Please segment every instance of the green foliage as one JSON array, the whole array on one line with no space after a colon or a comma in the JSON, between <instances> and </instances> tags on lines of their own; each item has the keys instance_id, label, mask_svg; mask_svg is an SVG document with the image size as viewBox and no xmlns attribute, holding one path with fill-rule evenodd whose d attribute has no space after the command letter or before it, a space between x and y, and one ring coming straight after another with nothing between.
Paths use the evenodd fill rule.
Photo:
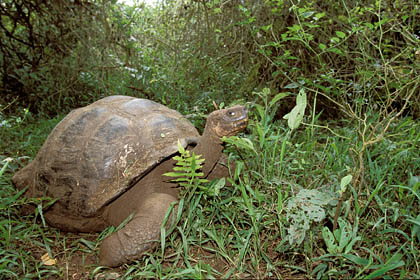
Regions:
<instances>
[{"instance_id":1,"label":"green foliage","mask_svg":"<svg viewBox=\"0 0 420 280\"><path fill-rule=\"evenodd\" d=\"M305 238L306 233L314 222L319 223L327 216L323 207L332 206L336 206L337 202L337 197L333 194L326 192L322 192L315 190L302 189L294 196L288 199L287 204L284 210L286 213L286 218L290 225L288 231L288 240L291 245L295 244L300 245Z\"/></svg>"},{"instance_id":2,"label":"green foliage","mask_svg":"<svg viewBox=\"0 0 420 280\"><path fill-rule=\"evenodd\" d=\"M290 113L286 114L283 118L288 120L288 125L291 130L297 129L302 121L306 107L307 103L307 100L306 95L304 90L302 88L296 98L296 106L294 107Z\"/></svg>"},{"instance_id":3,"label":"green foliage","mask_svg":"<svg viewBox=\"0 0 420 280\"><path fill-rule=\"evenodd\" d=\"M357 241L363 240L360 236L357 236L358 226L358 221L356 221L356 225L352 228L351 224L339 217L338 221L339 227L332 233L328 227L324 227L322 230L322 234L325 244L326 242L327 249L330 254L340 254L342 253L347 254L353 251L353 247Z\"/></svg>"},{"instance_id":4,"label":"green foliage","mask_svg":"<svg viewBox=\"0 0 420 280\"><path fill-rule=\"evenodd\" d=\"M52 244L51 239L42 234L43 229L37 224L31 224L30 220L25 220L17 215L17 211L18 207L26 203L22 196L23 190L19 192L15 191L8 180L7 172L10 167L11 158L1 159L0 184L1 188L0 195L0 208L1 212L0 233L1 238L0 246L3 250L0 250L0 267L1 275L9 279L14 279L23 278L29 279L33 278L56 277L61 274L54 268L47 270L42 269L42 265L34 259L33 252L27 249L31 247L29 240L37 239L36 243L40 245L45 249L49 249Z\"/></svg>"},{"instance_id":5,"label":"green foliage","mask_svg":"<svg viewBox=\"0 0 420 280\"><path fill-rule=\"evenodd\" d=\"M123 94L132 91L126 87L126 83L132 80L133 71L138 72L128 62L132 59L136 59L137 55L130 55L134 47L130 39L133 22L127 22L128 18L135 16L136 12L124 7L120 7L111 2L91 1L80 2L58 1L30 1L8 0L3 3L0 13L1 17L0 31L0 66L1 110L5 110L10 114L22 107L29 107L31 112L54 115L91 102L102 97L115 93Z\"/></svg>"},{"instance_id":6,"label":"green foliage","mask_svg":"<svg viewBox=\"0 0 420 280\"><path fill-rule=\"evenodd\" d=\"M30 158L34 158L39 148L42 144L47 136L55 126L64 116L60 115L54 118L44 119L38 117L26 110L21 113L17 113L12 117L3 117L0 113L0 149L3 155L9 156L17 159L17 163L24 163ZM15 163L10 167L14 170L18 167Z\"/></svg>"},{"instance_id":7,"label":"green foliage","mask_svg":"<svg viewBox=\"0 0 420 280\"><path fill-rule=\"evenodd\" d=\"M418 87L418 76L419 64L415 57L415 53L419 48L417 36L419 14L411 10L419 4L415 4L410 8L400 3L394 8L387 1L360 3L348 1L326 4L321 1L310 2L270 1L262 2L244 1L239 4L232 3L224 4L220 1L207 1L206 3L190 2L183 7L179 7L173 2L167 12L170 16L158 19L160 24L171 25L171 32L178 35L169 38L179 49L170 49L177 54L168 59L182 61L172 66L178 69L185 69L183 60L189 63L188 75L182 72L172 72L187 77L193 74L194 82L202 85L200 91L214 88L214 83L218 84L218 88L226 88L227 82L215 79L208 65L221 66L220 76L230 77L234 73L240 73L239 78L235 78L239 85L228 90L230 96L245 96L256 88L268 86L279 91L297 88L298 85L306 87L310 100L318 97L317 110L325 110L326 115L336 115L338 111L347 110L346 104L361 114L375 107L400 110L408 99L407 108L415 113L417 109L416 97L410 93ZM210 97L219 100L218 95L210 93ZM211 81L210 85L202 82ZM188 93L189 98L195 93ZM189 84L188 79L182 79Z\"/></svg>"},{"instance_id":8,"label":"green foliage","mask_svg":"<svg viewBox=\"0 0 420 280\"><path fill-rule=\"evenodd\" d=\"M175 171L166 173L163 175L170 177L176 177L170 181L178 183L181 186L185 188L203 188L203 184L208 182L208 180L201 178L204 174L200 171L202 167L203 163L205 159L201 159L201 155L195 155L194 152L190 155L190 151L186 150L181 144L178 140L178 151L180 155L175 156L172 158L176 161L175 165L177 165L172 169Z\"/></svg>"},{"instance_id":9,"label":"green foliage","mask_svg":"<svg viewBox=\"0 0 420 280\"><path fill-rule=\"evenodd\" d=\"M89 1L85 3L35 4L30 1L24 3L24 9L20 9L19 1L8 0L2 13L2 80L5 95L4 102L13 104L8 110L18 106L31 107L31 111L53 114L52 109L65 111L111 94L128 94L152 99L187 112L196 105L200 112L210 110L210 101L230 103L234 99L250 99L250 92L267 86L276 91L293 90L304 86L310 102L317 100L313 109L325 116L335 116L339 113L362 115L371 110L383 110L385 114L403 109L414 114L420 111L415 91L419 85L418 33L419 21L418 4L406 5L399 3L393 6L387 1L362 3L347 1L326 4L321 1L308 2L273 1L257 2L248 0L240 3L216 1L187 1L182 5L176 1L166 1L166 5L151 7L146 5L128 6L112 2Z\"/></svg>"}]
</instances>

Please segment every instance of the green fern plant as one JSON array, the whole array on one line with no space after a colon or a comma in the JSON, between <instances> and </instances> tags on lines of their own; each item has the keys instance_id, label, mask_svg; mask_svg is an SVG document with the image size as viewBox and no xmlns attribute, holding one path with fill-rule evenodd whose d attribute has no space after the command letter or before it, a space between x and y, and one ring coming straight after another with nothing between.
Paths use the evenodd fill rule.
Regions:
<instances>
[{"instance_id":1,"label":"green fern plant","mask_svg":"<svg viewBox=\"0 0 420 280\"><path fill-rule=\"evenodd\" d=\"M173 158L176 162L176 166L174 167L172 172L168 172L163 175L170 177L175 177L170 181L178 183L181 186L186 188L186 190L199 188L203 190L207 189L202 185L208 182L208 180L201 177L205 176L201 170L201 169L205 160L204 158L201 158L201 155L195 155L194 152L191 153L183 147L178 140L178 149L179 155L174 156Z\"/></svg>"}]
</instances>

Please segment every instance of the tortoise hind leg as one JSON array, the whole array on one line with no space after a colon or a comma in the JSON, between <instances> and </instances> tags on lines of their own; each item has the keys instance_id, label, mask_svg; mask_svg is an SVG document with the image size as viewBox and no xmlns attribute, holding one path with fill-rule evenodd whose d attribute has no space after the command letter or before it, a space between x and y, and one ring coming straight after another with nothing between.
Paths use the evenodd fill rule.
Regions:
<instances>
[{"instance_id":1,"label":"tortoise hind leg","mask_svg":"<svg viewBox=\"0 0 420 280\"><path fill-rule=\"evenodd\" d=\"M152 193L144 201L142 205L137 210L132 219L120 230L112 234L103 241L100 247L99 260L100 265L114 267L139 258L144 251L154 248L158 243L155 241L159 239L161 226L167 211L172 202L178 201L174 196L162 193Z\"/></svg>"}]
</instances>

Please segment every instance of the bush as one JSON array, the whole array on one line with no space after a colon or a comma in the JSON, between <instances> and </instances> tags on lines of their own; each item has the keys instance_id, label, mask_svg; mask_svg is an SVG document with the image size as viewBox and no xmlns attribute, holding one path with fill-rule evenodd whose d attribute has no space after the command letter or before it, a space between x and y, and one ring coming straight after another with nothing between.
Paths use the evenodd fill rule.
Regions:
<instances>
[{"instance_id":1,"label":"bush","mask_svg":"<svg viewBox=\"0 0 420 280\"><path fill-rule=\"evenodd\" d=\"M124 31L130 28L129 24L114 28L109 18L113 13L117 14L118 7L110 3L95 1L44 1L34 0L28 1L8 0L3 3L0 12L1 18L0 49L2 54L0 58L1 96L1 104L14 104L5 108L9 113L20 107L29 108L32 113L43 113L54 115L58 112L66 112L75 107L81 106L107 95L112 94L115 89L122 89L114 85L124 84L130 77L124 63L129 57L129 42Z\"/></svg>"}]
</instances>

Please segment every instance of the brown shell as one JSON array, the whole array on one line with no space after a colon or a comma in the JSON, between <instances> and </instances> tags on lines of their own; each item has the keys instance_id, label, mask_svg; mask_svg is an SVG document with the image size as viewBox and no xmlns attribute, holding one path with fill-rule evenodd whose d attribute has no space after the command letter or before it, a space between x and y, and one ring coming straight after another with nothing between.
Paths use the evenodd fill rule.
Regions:
<instances>
[{"instance_id":1,"label":"brown shell","mask_svg":"<svg viewBox=\"0 0 420 280\"><path fill-rule=\"evenodd\" d=\"M165 158L177 152L177 143L179 138L184 148L187 144L187 139L200 136L194 126L184 117L179 113L153 101L125 96L110 96L85 107L74 110L63 119L53 130L38 153L32 164L31 172L21 172L33 177L25 181L30 182L32 195L58 198L63 210L73 215L94 216L100 208L124 192L145 173Z\"/></svg>"}]
</instances>

